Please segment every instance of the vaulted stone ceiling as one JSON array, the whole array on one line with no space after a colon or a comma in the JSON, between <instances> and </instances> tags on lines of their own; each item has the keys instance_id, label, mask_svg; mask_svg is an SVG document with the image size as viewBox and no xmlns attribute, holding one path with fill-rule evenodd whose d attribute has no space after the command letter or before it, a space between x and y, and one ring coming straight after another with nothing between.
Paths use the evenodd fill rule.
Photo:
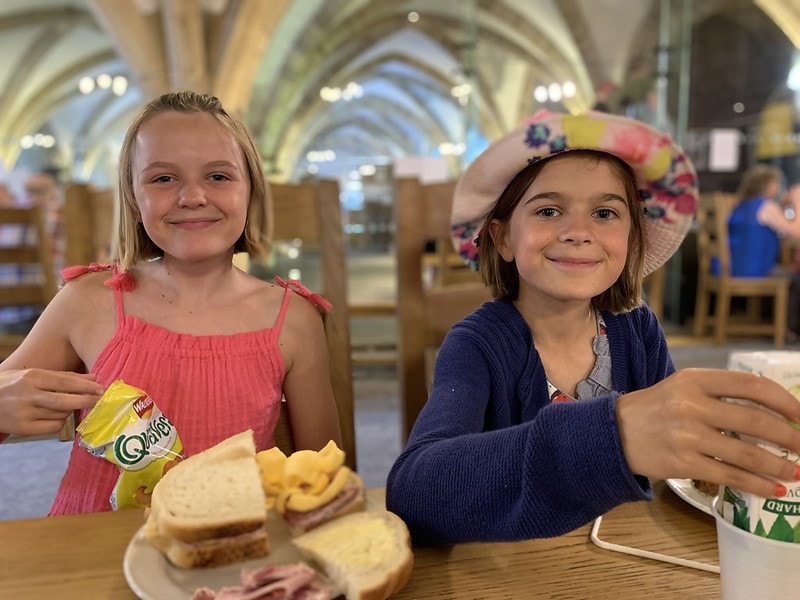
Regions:
<instances>
[{"instance_id":1,"label":"vaulted stone ceiling","mask_svg":"<svg viewBox=\"0 0 800 600\"><path fill-rule=\"evenodd\" d=\"M269 169L276 178L295 178L303 172L306 151L329 148L352 161L436 152L440 143L497 137L537 107L530 92L540 83L573 81L577 92L563 103L570 111L586 108L594 101L594 85L603 80L622 82L637 58L654 56L661 4L660 0L268 0L5 0L0 5L0 83L0 157L6 170L30 168L48 162L59 164L70 177L108 184L113 175L119 141L131 117L145 100L170 89L192 88L217 94L231 111L241 114L257 137ZM800 0L754 0L797 45ZM126 76L128 89L119 97L106 88L85 95L77 90L80 77ZM357 82L363 93L350 101L326 102L319 95L323 87L345 86ZM695 21L745 0L693 0ZM22 136L37 133L52 134L57 144L52 148L21 149ZM473 88L463 105L450 92L455 86L467 83ZM415 23L408 19L412 10L420 15ZM693 3L671 0L676 7Z\"/></svg>"}]
</instances>

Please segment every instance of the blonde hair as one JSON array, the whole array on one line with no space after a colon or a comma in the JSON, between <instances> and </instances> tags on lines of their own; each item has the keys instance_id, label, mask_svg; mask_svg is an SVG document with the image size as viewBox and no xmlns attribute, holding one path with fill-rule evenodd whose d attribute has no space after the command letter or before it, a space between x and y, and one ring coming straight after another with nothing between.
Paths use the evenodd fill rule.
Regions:
<instances>
[{"instance_id":1,"label":"blonde hair","mask_svg":"<svg viewBox=\"0 0 800 600\"><path fill-rule=\"evenodd\" d=\"M158 114L171 111L188 114L206 113L214 117L221 126L232 135L243 152L250 181L250 193L244 230L234 246L234 252L246 252L252 257L266 257L269 253L272 231L272 208L270 191L263 171L261 157L251 136L245 126L226 112L218 98L190 91L180 91L165 94L149 102L134 119L125 136L120 155L118 190L120 209L117 248L121 270L126 270L138 262L163 256L163 252L147 234L139 218L139 211L133 189L133 175L134 145L142 125Z\"/></svg>"},{"instance_id":2,"label":"blonde hair","mask_svg":"<svg viewBox=\"0 0 800 600\"><path fill-rule=\"evenodd\" d=\"M504 190L488 214L478 235L478 265L484 284L491 288L494 297L514 300L518 297L520 282L516 262L506 262L500 254L489 230L489 224L496 219L505 228L510 220L513 212L527 190L547 163L566 157L574 157L606 163L620 179L626 189L626 198L631 218L631 229L628 240L628 257L622 273L611 287L592 299L592 304L601 310L607 310L615 314L631 310L642 304L643 267L645 250L643 213L639 198L635 174L625 161L609 153L587 149L575 149L556 154L530 163L519 172Z\"/></svg>"}]
</instances>

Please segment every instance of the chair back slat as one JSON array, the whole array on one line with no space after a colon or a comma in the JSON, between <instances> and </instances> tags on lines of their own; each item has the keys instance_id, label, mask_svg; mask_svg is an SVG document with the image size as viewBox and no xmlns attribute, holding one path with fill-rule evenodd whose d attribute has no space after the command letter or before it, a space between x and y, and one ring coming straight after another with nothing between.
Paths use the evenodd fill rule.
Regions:
<instances>
[{"instance_id":1,"label":"chair back slat","mask_svg":"<svg viewBox=\"0 0 800 600\"><path fill-rule=\"evenodd\" d=\"M64 196L63 221L65 243L64 258L65 266L86 265L96 262L108 262L113 251L112 244L113 233L116 226L116 211L114 191L107 189L100 190L89 184L73 183L66 187Z\"/></svg>"},{"instance_id":2,"label":"chair back slat","mask_svg":"<svg viewBox=\"0 0 800 600\"><path fill-rule=\"evenodd\" d=\"M296 238L302 240L304 249L308 246L318 249L319 256L320 288L313 290L326 298L333 306L331 312L325 315L324 322L329 358L331 382L336 402L346 459L351 469L356 467L355 428L349 316L347 301L347 278L343 227L337 181L322 181L297 184L270 184L273 210L273 239L278 240L290 240ZM284 403L276 435L276 442L284 452L294 446L288 421L288 413Z\"/></svg>"},{"instance_id":3,"label":"chair back slat","mask_svg":"<svg viewBox=\"0 0 800 600\"><path fill-rule=\"evenodd\" d=\"M424 185L414 178L401 178L396 181L396 218L397 300L399 351L399 373L402 409L402 434L407 437L420 411L426 402L432 376L431 368L436 350L452 326L491 298L490 291L482 283L478 274L468 269L454 250L450 237L450 219L455 181ZM425 271L434 269L433 277ZM432 246L436 249L432 252L425 250Z\"/></svg>"}]
</instances>

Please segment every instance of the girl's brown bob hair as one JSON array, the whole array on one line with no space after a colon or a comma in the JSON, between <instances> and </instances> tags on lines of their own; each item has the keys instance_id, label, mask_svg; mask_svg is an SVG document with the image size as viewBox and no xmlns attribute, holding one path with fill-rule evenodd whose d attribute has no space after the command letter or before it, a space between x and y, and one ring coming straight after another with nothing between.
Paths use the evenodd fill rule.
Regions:
<instances>
[{"instance_id":1,"label":"girl's brown bob hair","mask_svg":"<svg viewBox=\"0 0 800 600\"><path fill-rule=\"evenodd\" d=\"M504 190L484 221L478 236L478 265L484 284L491 288L494 297L514 300L518 297L520 284L518 271L515 262L506 262L498 252L496 242L490 232L489 224L496 220L503 226L498 229L503 236L513 212L527 190L545 166L553 161L568 158L576 158L608 164L621 180L625 188L628 207L631 215L631 229L628 240L628 256L624 269L617 281L607 290L592 299L593 305L600 310L606 310L616 314L632 310L642 304L643 263L645 250L642 208L639 203L636 177L630 166L623 160L609 153L587 149L574 149L531 162L518 173Z\"/></svg>"},{"instance_id":2,"label":"girl's brown bob hair","mask_svg":"<svg viewBox=\"0 0 800 600\"><path fill-rule=\"evenodd\" d=\"M139 218L139 211L133 190L133 163L136 137L143 124L158 114L171 111L182 113L206 113L212 115L236 140L244 155L250 181L250 194L244 230L234 246L234 252L246 252L252 257L267 257L272 235L272 207L270 191L263 172L261 157L251 136L244 125L225 111L219 99L214 96L187 91L180 91L165 94L149 102L140 112L130 126L124 139L120 155L118 190L120 207L120 219L118 231L117 250L121 269L126 270L138 262L163 256L163 250L157 246L147 234Z\"/></svg>"}]
</instances>

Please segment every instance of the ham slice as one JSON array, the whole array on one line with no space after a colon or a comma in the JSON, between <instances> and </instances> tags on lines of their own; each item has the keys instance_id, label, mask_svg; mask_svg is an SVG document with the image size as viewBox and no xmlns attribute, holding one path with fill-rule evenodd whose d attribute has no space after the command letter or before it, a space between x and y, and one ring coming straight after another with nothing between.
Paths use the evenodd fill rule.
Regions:
<instances>
[{"instance_id":1,"label":"ham slice","mask_svg":"<svg viewBox=\"0 0 800 600\"><path fill-rule=\"evenodd\" d=\"M328 520L336 514L344 507L353 502L361 492L361 488L354 482L350 481L342 489L330 502L316 509L306 512L302 512L286 510L283 517L287 524L293 529L305 531Z\"/></svg>"},{"instance_id":2,"label":"ham slice","mask_svg":"<svg viewBox=\"0 0 800 600\"><path fill-rule=\"evenodd\" d=\"M225 587L216 592L207 588L200 588L193 593L192 600L331 600L331 592L329 588L312 568L304 563L283 565L268 565L253 571L242 571L241 576L242 585L238 586Z\"/></svg>"}]
</instances>

